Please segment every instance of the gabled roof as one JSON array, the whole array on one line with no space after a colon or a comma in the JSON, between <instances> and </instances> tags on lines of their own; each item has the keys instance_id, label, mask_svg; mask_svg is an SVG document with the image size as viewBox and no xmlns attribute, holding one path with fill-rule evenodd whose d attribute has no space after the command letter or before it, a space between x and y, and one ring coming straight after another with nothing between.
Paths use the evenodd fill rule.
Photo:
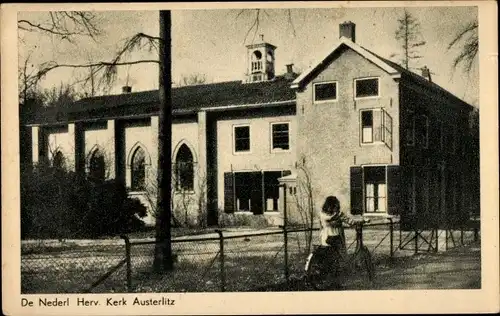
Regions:
<instances>
[{"instance_id":1,"label":"gabled roof","mask_svg":"<svg viewBox=\"0 0 500 316\"><path fill-rule=\"evenodd\" d=\"M370 52L374 55L378 57L378 58L399 71L402 74L406 76L414 82L422 86L426 87L436 93L452 99L469 107L473 108L473 106L464 101L453 94L432 81L430 81L422 76L415 73L394 62L379 56L372 52Z\"/></svg>"},{"instance_id":2,"label":"gabled roof","mask_svg":"<svg viewBox=\"0 0 500 316\"><path fill-rule=\"evenodd\" d=\"M283 76L277 76L274 80L252 83L244 83L240 81L234 81L172 88L172 98L173 114L178 115L192 113L205 109L210 111L227 108L236 108L240 106L245 106L287 103L287 101L294 102L296 92L289 87L293 79L288 79ZM101 96L81 99L63 109L48 108L32 114L27 120L30 124L47 124L51 123L119 117L146 115L153 115L159 112L159 94L158 90L147 91Z\"/></svg>"},{"instance_id":3,"label":"gabled roof","mask_svg":"<svg viewBox=\"0 0 500 316\"><path fill-rule=\"evenodd\" d=\"M353 50L392 76L399 77L400 72L395 68L391 65L387 63L376 55L345 37L341 37L334 47L327 51L329 52L320 54L311 67L294 80L291 86L293 88L298 88L306 84L311 77L314 72L324 66L328 59L334 54L343 46L346 46Z\"/></svg>"},{"instance_id":4,"label":"gabled roof","mask_svg":"<svg viewBox=\"0 0 500 316\"><path fill-rule=\"evenodd\" d=\"M341 37L338 43L326 53L323 52L312 66L293 81L291 87L294 88L298 88L304 86L313 77L315 72L325 66L331 56L344 46L348 47L356 52L386 72L394 78L398 78L403 75L416 83L427 88L433 92L460 103L465 106L472 108L472 105L469 104L435 83L411 71L406 69L400 65L382 57L371 51L357 44L345 37Z\"/></svg>"}]
</instances>

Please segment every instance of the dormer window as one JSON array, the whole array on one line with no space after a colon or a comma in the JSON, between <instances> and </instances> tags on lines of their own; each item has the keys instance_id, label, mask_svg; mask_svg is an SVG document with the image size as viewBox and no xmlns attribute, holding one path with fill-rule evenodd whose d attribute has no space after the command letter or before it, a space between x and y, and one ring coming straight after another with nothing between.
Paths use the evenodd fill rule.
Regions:
<instances>
[{"instance_id":1,"label":"dormer window","mask_svg":"<svg viewBox=\"0 0 500 316\"><path fill-rule=\"evenodd\" d=\"M355 99L372 98L380 97L379 96L379 78L366 78L362 79L355 79L355 86L354 84L355 92Z\"/></svg>"}]
</instances>

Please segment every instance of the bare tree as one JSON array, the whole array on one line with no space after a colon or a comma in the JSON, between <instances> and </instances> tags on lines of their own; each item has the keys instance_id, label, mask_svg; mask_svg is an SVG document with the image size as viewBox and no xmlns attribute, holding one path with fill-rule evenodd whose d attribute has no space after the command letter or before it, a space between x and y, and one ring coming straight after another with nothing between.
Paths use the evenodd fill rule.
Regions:
<instances>
[{"instance_id":1,"label":"bare tree","mask_svg":"<svg viewBox=\"0 0 500 316\"><path fill-rule=\"evenodd\" d=\"M48 13L47 21L39 23L24 19L18 20L18 29L22 31L31 32L41 32L57 36L63 40L74 43L77 37L89 37L94 40L101 34L101 30L99 29L96 16L93 12L87 11L54 11Z\"/></svg>"},{"instance_id":2,"label":"bare tree","mask_svg":"<svg viewBox=\"0 0 500 316\"><path fill-rule=\"evenodd\" d=\"M460 47L460 53L456 56L454 60L453 67L456 68L461 64L468 74L472 69L478 53L479 44L478 29L478 21L476 20L467 24L455 35L451 41L448 46L448 50L458 46Z\"/></svg>"},{"instance_id":3,"label":"bare tree","mask_svg":"<svg viewBox=\"0 0 500 316\"><path fill-rule=\"evenodd\" d=\"M206 82L206 74L195 73L193 74L187 75L183 75L181 79L178 84L178 86L190 86L194 85L205 84Z\"/></svg>"},{"instance_id":4,"label":"bare tree","mask_svg":"<svg viewBox=\"0 0 500 316\"><path fill-rule=\"evenodd\" d=\"M246 34L244 38L244 43L253 30L252 41L255 40L258 31L259 31L263 16L268 18L272 18L267 9L242 9L237 13L236 18L237 19L243 16L252 16L252 23L248 29ZM288 23L292 30L294 37L296 34L295 27L293 23L292 12L290 8L285 10Z\"/></svg>"},{"instance_id":5,"label":"bare tree","mask_svg":"<svg viewBox=\"0 0 500 316\"><path fill-rule=\"evenodd\" d=\"M422 36L420 30L420 24L416 18L406 9L404 9L403 17L397 20L399 24L397 31L395 33L395 37L401 44L403 52L401 56L401 62L407 70L410 68L410 62L415 61L423 57L418 53L418 48L426 44L426 41L422 40ZM398 54L394 54L390 57L396 56Z\"/></svg>"},{"instance_id":6,"label":"bare tree","mask_svg":"<svg viewBox=\"0 0 500 316\"><path fill-rule=\"evenodd\" d=\"M145 197L150 207L150 211L151 215L155 218L155 221L159 219L161 213L161 209L160 209L157 201L159 188L158 183L156 176L158 174L158 170L150 170L156 177L151 181L147 181L145 188ZM174 196L176 191L175 185L175 174L172 174L172 178L171 180L173 185L171 187L171 209L175 210L176 208ZM173 227L180 227L182 226L181 222L177 218L175 212L172 212L171 220Z\"/></svg>"},{"instance_id":7,"label":"bare tree","mask_svg":"<svg viewBox=\"0 0 500 316\"><path fill-rule=\"evenodd\" d=\"M72 85L66 84L61 83L59 88L53 87L54 88L44 90L43 94L44 102L44 107L51 107L62 108L71 106L72 103L80 97L76 92Z\"/></svg>"},{"instance_id":8,"label":"bare tree","mask_svg":"<svg viewBox=\"0 0 500 316\"><path fill-rule=\"evenodd\" d=\"M314 223L316 211L315 207L312 181L310 172L304 162L297 165L297 193L295 196L295 204L302 223L307 229L304 233L305 249L306 253L310 253L312 244ZM301 161L305 161L302 158Z\"/></svg>"},{"instance_id":9,"label":"bare tree","mask_svg":"<svg viewBox=\"0 0 500 316\"><path fill-rule=\"evenodd\" d=\"M35 85L51 71L59 68L90 69L89 80L99 77L99 83L109 86L117 79L117 66L132 65L144 63L153 63L158 64L160 69L159 86L160 103L159 128L159 145L158 199L159 209L162 210L156 225L156 242L154 266L155 270L170 270L172 266L171 235L171 209L170 205L171 169L171 69L171 11L160 11L159 15L160 31L159 37L138 33L126 40L124 46L119 49L111 60L105 61L90 62L85 64L60 63L53 61L42 63L37 71L30 75L30 81ZM101 32L96 23L96 17L92 12L74 11L63 11L61 12L48 12L49 17L47 23L37 23L27 20L18 20L18 26L21 31L32 32L40 32L56 36L63 40L74 43L77 38L81 36L89 37L94 40ZM139 50L158 51L158 59L151 59L129 60L130 53Z\"/></svg>"}]
</instances>

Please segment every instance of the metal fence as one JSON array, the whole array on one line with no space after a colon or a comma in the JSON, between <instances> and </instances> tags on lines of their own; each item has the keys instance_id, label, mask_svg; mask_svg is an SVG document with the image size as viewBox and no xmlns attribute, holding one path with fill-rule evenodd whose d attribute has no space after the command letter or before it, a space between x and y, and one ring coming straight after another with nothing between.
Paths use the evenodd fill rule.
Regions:
<instances>
[{"instance_id":1,"label":"metal fence","mask_svg":"<svg viewBox=\"0 0 500 316\"><path fill-rule=\"evenodd\" d=\"M125 248L122 240L117 240L112 244L76 245L72 243L61 243L56 247L40 243L23 245L21 255L21 293L71 293L100 292L123 292L127 290L125 274L126 264Z\"/></svg>"},{"instance_id":2,"label":"metal fence","mask_svg":"<svg viewBox=\"0 0 500 316\"><path fill-rule=\"evenodd\" d=\"M49 251L35 247L24 247L22 254L22 293L126 292L203 292L289 290L299 287L303 289L304 264L313 244L319 242L319 228L281 227L270 231L242 234L220 230L205 238L188 236L172 240L172 251L174 255L174 270L157 274L152 270L156 241L131 241L126 238L107 244L72 247L53 248ZM446 250L478 239L478 229L469 227L458 230L401 231L397 222L386 221L381 223L373 223L365 225L362 232L363 243L371 252L377 269L390 269L395 259L424 251ZM353 253L355 246L356 234L354 229L345 229L347 251ZM437 248L430 247L435 244L439 244Z\"/></svg>"}]
</instances>

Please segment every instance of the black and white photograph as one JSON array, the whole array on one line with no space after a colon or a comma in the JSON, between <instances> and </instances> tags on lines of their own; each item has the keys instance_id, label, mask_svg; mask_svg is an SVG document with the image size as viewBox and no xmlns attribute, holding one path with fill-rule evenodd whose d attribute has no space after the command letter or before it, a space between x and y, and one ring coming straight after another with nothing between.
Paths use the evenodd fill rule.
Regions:
<instances>
[{"instance_id":1,"label":"black and white photograph","mask_svg":"<svg viewBox=\"0 0 500 316\"><path fill-rule=\"evenodd\" d=\"M319 3L309 5L264 3L167 6L111 5L21 5L11 12L9 37L2 24L2 39L16 44L8 80L2 70L2 96L11 92L8 103L2 97L2 173L16 173L2 178L2 226L15 230L1 248L12 253L9 273L16 280L10 309L26 313L62 313L66 307L79 314L99 311L125 313L178 313L181 309L196 310L197 299L189 299L195 294L218 294L217 307L234 292L249 295L246 305L229 309L241 314L260 302L249 302L253 294L269 303L277 292L292 300L300 300L298 295L318 295L327 313L340 312L333 303L345 297L408 293L437 293L430 302L439 306L439 295L461 290L490 300L486 310L497 310L498 276L488 275L498 269L498 254L492 253L498 243L498 151L496 120L487 119L497 112L497 96L484 94L484 56L497 56L497 47L481 36L488 28L496 34L496 22L481 22L481 10L496 10L496 6L467 3L431 3ZM496 62L490 64L492 82L497 82ZM8 274L4 258L1 275ZM328 308L327 297L337 297ZM7 63L2 49L2 69Z\"/></svg>"}]
</instances>

